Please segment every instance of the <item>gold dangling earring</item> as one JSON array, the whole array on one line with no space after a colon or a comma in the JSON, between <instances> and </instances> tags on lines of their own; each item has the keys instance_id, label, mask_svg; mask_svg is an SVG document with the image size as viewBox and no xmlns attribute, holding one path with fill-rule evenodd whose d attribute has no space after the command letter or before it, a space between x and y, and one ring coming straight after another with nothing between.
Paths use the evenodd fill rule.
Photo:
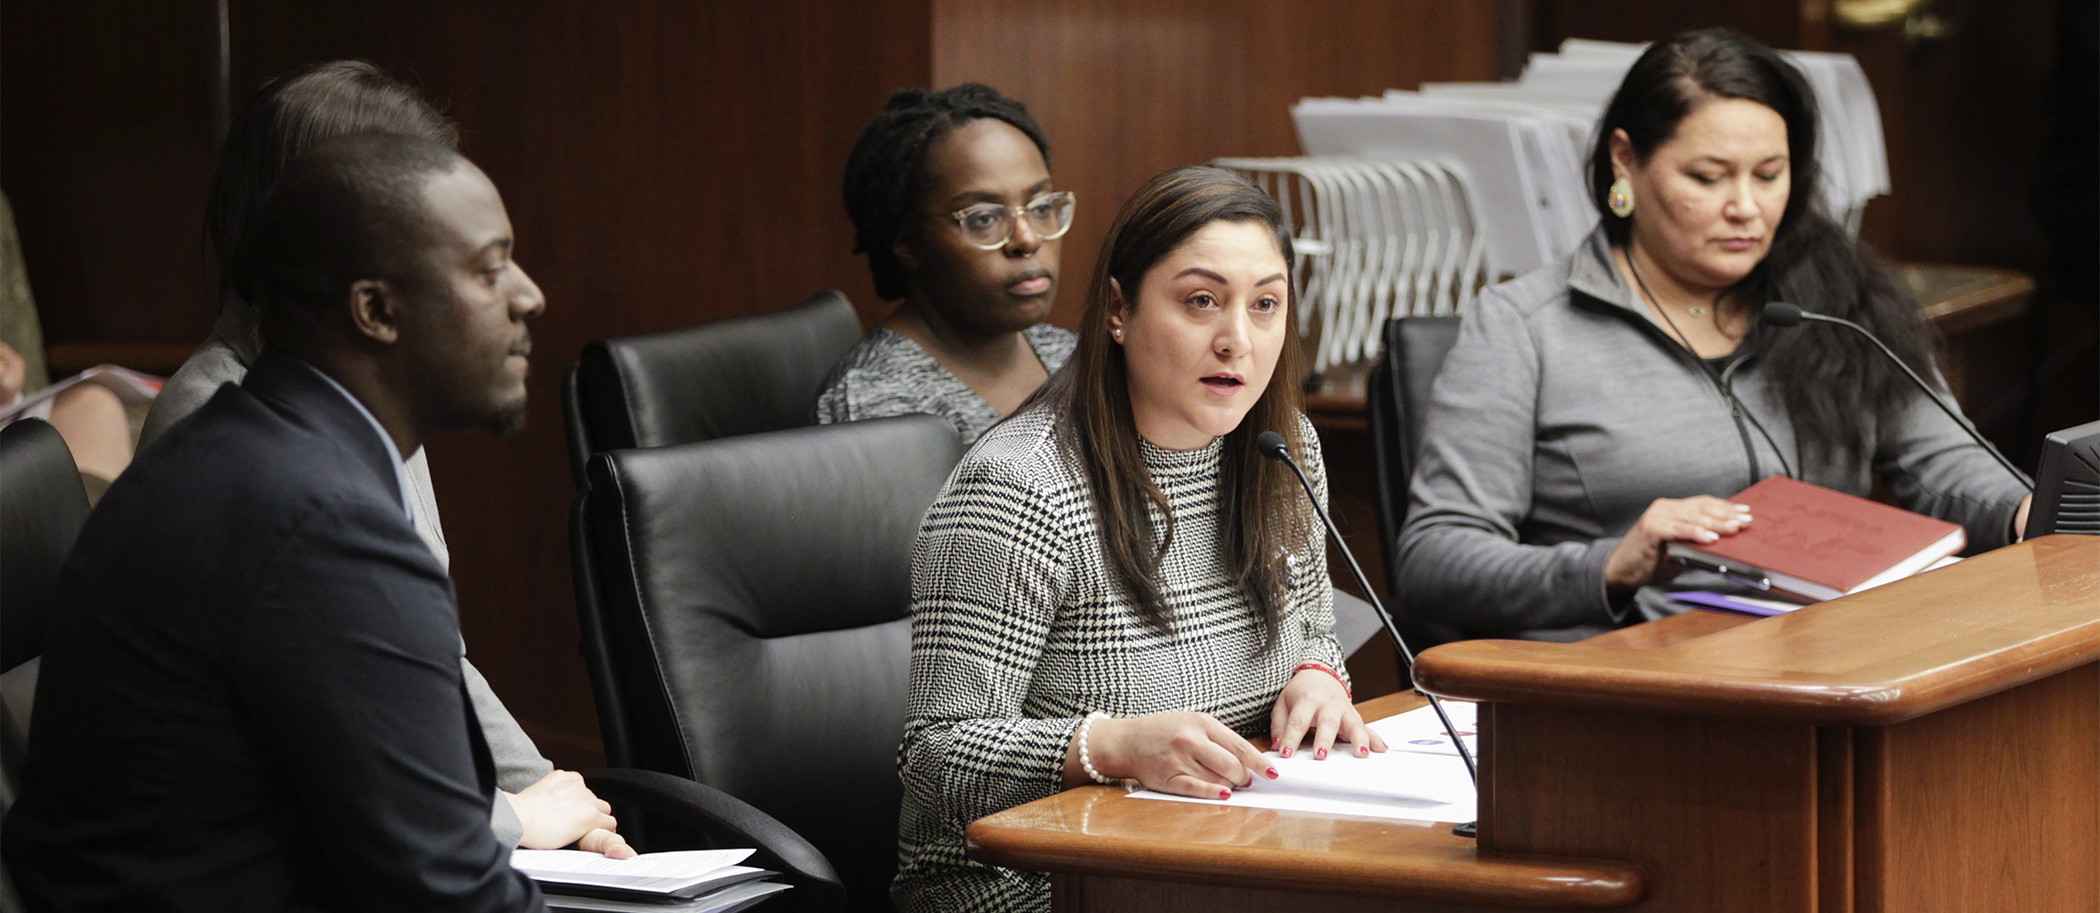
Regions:
<instances>
[{"instance_id":1,"label":"gold dangling earring","mask_svg":"<svg viewBox=\"0 0 2100 913\"><path fill-rule=\"evenodd\" d=\"M1629 217L1636 207L1632 187L1626 178L1618 178L1610 185L1607 196L1607 207L1613 215L1622 218Z\"/></svg>"}]
</instances>

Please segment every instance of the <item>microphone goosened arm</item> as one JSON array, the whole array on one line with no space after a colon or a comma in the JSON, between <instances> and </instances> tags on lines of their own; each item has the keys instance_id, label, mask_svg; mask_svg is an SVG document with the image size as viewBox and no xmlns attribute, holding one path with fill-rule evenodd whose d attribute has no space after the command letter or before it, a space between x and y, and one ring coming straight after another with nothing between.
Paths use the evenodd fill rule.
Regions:
<instances>
[{"instance_id":1,"label":"microphone goosened arm","mask_svg":"<svg viewBox=\"0 0 2100 913\"><path fill-rule=\"evenodd\" d=\"M1858 324L1846 319L1809 312L1791 303L1776 301L1765 304L1760 315L1764 323L1778 327L1794 327L1804 320L1832 324L1846 328L1866 338L1892 363L1898 367L1923 394L2025 488L2032 490L2034 482L2010 462L1948 403L1944 401L1930 385L1873 333Z\"/></svg>"},{"instance_id":2,"label":"microphone goosened arm","mask_svg":"<svg viewBox=\"0 0 2100 913\"><path fill-rule=\"evenodd\" d=\"M1322 507L1308 476L1290 455L1288 444L1282 435L1272 430L1263 432L1256 440L1257 449L1265 456L1289 467L1297 477L1305 491L1309 502L1323 523L1331 539L1339 549L1386 631L1402 654L1410 670L1415 662L1415 655L1405 642L1393 618L1384 606L1326 510ZM1477 787L1478 780L1474 758L1436 696L1423 692L1447 732L1452 734L1453 742Z\"/></svg>"}]
</instances>

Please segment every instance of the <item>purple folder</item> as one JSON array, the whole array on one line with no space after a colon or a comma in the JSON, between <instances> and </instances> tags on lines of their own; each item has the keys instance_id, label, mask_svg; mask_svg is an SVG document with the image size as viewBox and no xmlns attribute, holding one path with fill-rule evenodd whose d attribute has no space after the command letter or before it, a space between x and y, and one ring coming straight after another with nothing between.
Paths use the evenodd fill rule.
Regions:
<instances>
[{"instance_id":1,"label":"purple folder","mask_svg":"<svg viewBox=\"0 0 2100 913\"><path fill-rule=\"evenodd\" d=\"M1710 591L1687 591L1669 594L1671 599L1694 606L1759 616L1781 615L1805 606L1781 600L1736 596Z\"/></svg>"}]
</instances>

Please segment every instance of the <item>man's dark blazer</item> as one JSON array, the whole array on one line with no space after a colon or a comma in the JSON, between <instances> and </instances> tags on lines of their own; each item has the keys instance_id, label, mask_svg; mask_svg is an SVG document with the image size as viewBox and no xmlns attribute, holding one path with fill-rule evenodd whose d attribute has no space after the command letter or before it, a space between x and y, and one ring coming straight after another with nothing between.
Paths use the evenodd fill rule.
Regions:
<instances>
[{"instance_id":1,"label":"man's dark blazer","mask_svg":"<svg viewBox=\"0 0 2100 913\"><path fill-rule=\"evenodd\" d=\"M7 820L0 846L30 909L239 910L513 910L541 905L536 889L512 868L488 826L493 773L462 685L455 606L449 579L410 525L385 445L371 423L318 372L285 354L265 351L242 386L224 386L203 409L156 441L110 489L91 516L61 577L58 615L46 642L20 799Z\"/></svg>"}]
</instances>

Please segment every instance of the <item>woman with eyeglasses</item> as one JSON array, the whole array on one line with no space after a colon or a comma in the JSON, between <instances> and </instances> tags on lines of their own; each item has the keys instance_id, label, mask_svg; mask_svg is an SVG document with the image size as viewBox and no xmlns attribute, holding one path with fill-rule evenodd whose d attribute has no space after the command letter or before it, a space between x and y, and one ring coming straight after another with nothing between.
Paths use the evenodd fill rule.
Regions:
<instances>
[{"instance_id":1,"label":"woman with eyeglasses","mask_svg":"<svg viewBox=\"0 0 2100 913\"><path fill-rule=\"evenodd\" d=\"M1229 170L1199 166L1168 171L1136 192L1110 228L1088 295L1075 355L1034 398L970 449L925 517L914 552L912 654L900 769L905 788L895 900L904 912L1047 910L1049 877L972 862L965 855L964 828L977 818L1076 786L1133 782L1158 791L1217 801L1278 774L1261 750L1366 753L1386 748L1354 709L1333 627L1332 595L1319 523L1290 469L1259 454L1256 441L1267 430L1283 435L1325 498L1318 440L1298 407L1298 339L1290 311L1290 236L1277 203Z\"/></svg>"},{"instance_id":2,"label":"woman with eyeglasses","mask_svg":"<svg viewBox=\"0 0 2100 913\"><path fill-rule=\"evenodd\" d=\"M1048 169L1049 143L1021 103L972 82L942 92L901 88L864 130L847 160L844 201L855 226L856 251L866 254L878 296L902 303L840 360L824 384L815 409L820 424L921 412L949 419L968 444L1020 405L1070 356L1074 334L1045 324L1055 295L1061 238L1071 225L1075 196L1056 190Z\"/></svg>"}]
</instances>

